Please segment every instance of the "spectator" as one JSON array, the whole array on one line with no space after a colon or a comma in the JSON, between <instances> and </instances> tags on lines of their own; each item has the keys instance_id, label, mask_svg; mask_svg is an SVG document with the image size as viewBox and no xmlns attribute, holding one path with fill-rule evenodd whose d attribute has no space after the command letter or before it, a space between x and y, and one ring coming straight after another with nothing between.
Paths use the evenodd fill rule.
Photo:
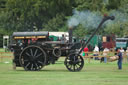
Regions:
<instances>
[{"instance_id":1,"label":"spectator","mask_svg":"<svg viewBox=\"0 0 128 85\"><path fill-rule=\"evenodd\" d=\"M122 46L120 49L121 54L122 52L122 58L124 56L124 52L125 52ZM125 60L126 60L124 57L123 61L126 62Z\"/></svg>"},{"instance_id":2,"label":"spectator","mask_svg":"<svg viewBox=\"0 0 128 85\"><path fill-rule=\"evenodd\" d=\"M84 51L86 57L87 55L88 57L88 53L87 53L89 50L87 46L86 46L83 51Z\"/></svg>"},{"instance_id":3,"label":"spectator","mask_svg":"<svg viewBox=\"0 0 128 85\"><path fill-rule=\"evenodd\" d=\"M97 45L96 44L94 49L93 53L94 51L94 56L98 56L99 52L99 49ZM99 60L99 58L97 57L95 57L95 60Z\"/></svg>"},{"instance_id":4,"label":"spectator","mask_svg":"<svg viewBox=\"0 0 128 85\"><path fill-rule=\"evenodd\" d=\"M124 54L124 50L122 46L121 48L120 51L123 55Z\"/></svg>"},{"instance_id":5,"label":"spectator","mask_svg":"<svg viewBox=\"0 0 128 85\"><path fill-rule=\"evenodd\" d=\"M66 39L63 33L61 39L61 43L63 43L63 45L66 41Z\"/></svg>"},{"instance_id":6,"label":"spectator","mask_svg":"<svg viewBox=\"0 0 128 85\"><path fill-rule=\"evenodd\" d=\"M122 62L123 58L122 53L119 48L117 51L118 58L119 56L118 60L117 65L118 63L118 69L121 70L122 68Z\"/></svg>"},{"instance_id":7,"label":"spectator","mask_svg":"<svg viewBox=\"0 0 128 85\"><path fill-rule=\"evenodd\" d=\"M99 52L99 49L97 45L95 45L94 51L97 52Z\"/></svg>"},{"instance_id":8,"label":"spectator","mask_svg":"<svg viewBox=\"0 0 128 85\"><path fill-rule=\"evenodd\" d=\"M107 61L107 57L109 50L110 49L106 48L103 50L103 55L104 57L103 58L105 64Z\"/></svg>"},{"instance_id":9,"label":"spectator","mask_svg":"<svg viewBox=\"0 0 128 85\"><path fill-rule=\"evenodd\" d=\"M127 46L126 54L127 58L127 62L128 60L128 48Z\"/></svg>"}]
</instances>

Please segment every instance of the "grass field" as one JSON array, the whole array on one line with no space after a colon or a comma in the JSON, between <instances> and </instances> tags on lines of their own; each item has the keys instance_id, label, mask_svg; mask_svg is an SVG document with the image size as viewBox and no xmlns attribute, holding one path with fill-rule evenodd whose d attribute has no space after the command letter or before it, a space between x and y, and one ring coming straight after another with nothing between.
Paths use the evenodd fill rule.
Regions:
<instances>
[{"instance_id":1,"label":"grass field","mask_svg":"<svg viewBox=\"0 0 128 85\"><path fill-rule=\"evenodd\" d=\"M13 70L12 67L11 59L8 59L4 60L10 62L8 63L0 62L0 85L128 85L128 64L123 64L123 69L118 71L116 62L111 62L104 64L106 63L99 63L99 61L91 61L91 63L87 63L85 59L85 64L83 70L79 72L69 72L66 68L63 63L63 59L62 58L56 63L58 64L50 65L45 67L40 71L24 71L23 68L17 68L17 70Z\"/></svg>"},{"instance_id":2,"label":"grass field","mask_svg":"<svg viewBox=\"0 0 128 85\"><path fill-rule=\"evenodd\" d=\"M6 51L2 48L0 48L0 52L4 52Z\"/></svg>"}]
</instances>

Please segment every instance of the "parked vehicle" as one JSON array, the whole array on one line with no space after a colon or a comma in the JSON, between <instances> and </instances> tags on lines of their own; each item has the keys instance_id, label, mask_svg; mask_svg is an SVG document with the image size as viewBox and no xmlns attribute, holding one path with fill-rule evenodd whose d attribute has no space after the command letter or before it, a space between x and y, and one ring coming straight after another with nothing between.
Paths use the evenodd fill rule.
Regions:
<instances>
[{"instance_id":1,"label":"parked vehicle","mask_svg":"<svg viewBox=\"0 0 128 85\"><path fill-rule=\"evenodd\" d=\"M121 48L121 47L125 49L128 47L128 38L116 38L116 48Z\"/></svg>"}]
</instances>

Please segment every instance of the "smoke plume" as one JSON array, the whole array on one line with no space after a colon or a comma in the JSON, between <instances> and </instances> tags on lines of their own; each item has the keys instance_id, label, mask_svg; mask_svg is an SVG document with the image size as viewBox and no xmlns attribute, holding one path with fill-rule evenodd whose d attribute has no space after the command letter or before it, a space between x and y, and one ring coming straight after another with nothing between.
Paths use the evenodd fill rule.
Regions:
<instances>
[{"instance_id":1,"label":"smoke plume","mask_svg":"<svg viewBox=\"0 0 128 85\"><path fill-rule=\"evenodd\" d=\"M115 20L113 21L106 22L106 26L110 26L114 24L120 24L128 22L128 17L126 13L121 12L117 10L113 10L109 12L110 17L111 15L114 16L115 16Z\"/></svg>"},{"instance_id":2,"label":"smoke plume","mask_svg":"<svg viewBox=\"0 0 128 85\"><path fill-rule=\"evenodd\" d=\"M68 21L68 27L72 27L77 26L80 24L84 27L87 28L92 29L97 27L101 21L103 17L103 13L102 15L100 11L92 12L88 10L86 11L81 11L73 10L73 15ZM111 26L113 24L123 23L128 22L128 16L126 14L116 10L113 10L109 12L108 15L109 16L115 16L115 20L114 21L108 20L110 21L105 22L104 26Z\"/></svg>"},{"instance_id":3,"label":"smoke plume","mask_svg":"<svg viewBox=\"0 0 128 85\"><path fill-rule=\"evenodd\" d=\"M79 11L75 10L73 11L73 15L68 21L68 27L72 27L76 26L80 24L82 24L83 27L88 28L96 28L100 22L102 18L101 14L99 13L101 12L97 12L85 11Z\"/></svg>"}]
</instances>

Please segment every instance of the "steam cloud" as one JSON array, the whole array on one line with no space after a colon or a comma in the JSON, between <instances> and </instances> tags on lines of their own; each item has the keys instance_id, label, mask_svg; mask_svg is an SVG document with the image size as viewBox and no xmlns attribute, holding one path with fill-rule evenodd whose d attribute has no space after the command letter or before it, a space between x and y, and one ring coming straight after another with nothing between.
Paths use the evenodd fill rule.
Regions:
<instances>
[{"instance_id":1,"label":"steam cloud","mask_svg":"<svg viewBox=\"0 0 128 85\"><path fill-rule=\"evenodd\" d=\"M128 18L127 14L121 12L116 10L112 10L112 12L111 10L109 14L111 17L111 15L115 16L115 20L113 21L106 22L106 26L111 26L113 24L120 24L128 22Z\"/></svg>"},{"instance_id":2,"label":"steam cloud","mask_svg":"<svg viewBox=\"0 0 128 85\"><path fill-rule=\"evenodd\" d=\"M103 13L102 15L101 12L97 11L98 12L92 12L88 10L89 11L79 11L75 10L73 11L73 15L68 21L68 27L72 27L77 26L80 24L82 24L83 27L91 29L89 28L96 28L99 24L101 21L103 17ZM111 10L113 11L110 11L108 15L111 16L115 16L115 20L113 21L109 20L107 23L106 21L104 26L111 26L113 24L123 23L128 22L128 16L127 18L126 14L116 10Z\"/></svg>"},{"instance_id":3,"label":"steam cloud","mask_svg":"<svg viewBox=\"0 0 128 85\"><path fill-rule=\"evenodd\" d=\"M75 10L74 10L73 14L74 14L68 21L68 26L71 27L78 26L76 25L83 24L81 25L87 28L96 28L100 22L102 18L101 14L99 13L101 12L96 12L84 11L80 11L82 12Z\"/></svg>"}]
</instances>

